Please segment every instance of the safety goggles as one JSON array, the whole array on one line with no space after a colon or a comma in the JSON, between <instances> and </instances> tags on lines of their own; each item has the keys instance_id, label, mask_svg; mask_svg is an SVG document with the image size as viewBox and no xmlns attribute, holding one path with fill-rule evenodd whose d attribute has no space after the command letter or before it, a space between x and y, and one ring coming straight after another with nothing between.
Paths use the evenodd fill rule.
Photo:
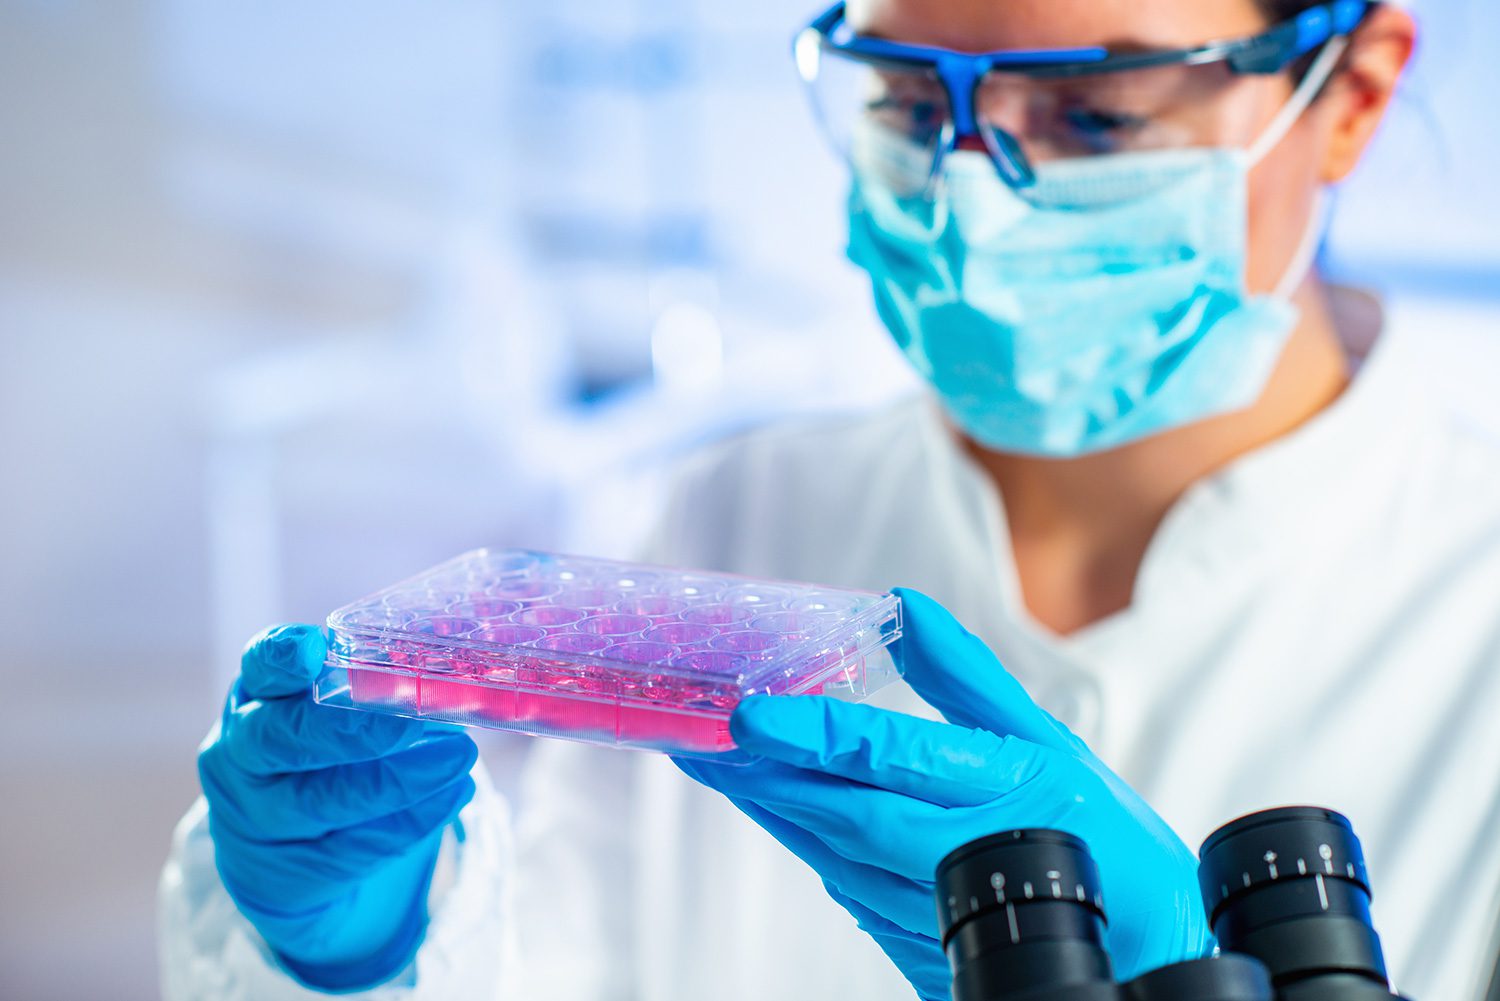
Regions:
<instances>
[{"instance_id":1,"label":"safety goggles","mask_svg":"<svg viewBox=\"0 0 1500 1001\"><path fill-rule=\"evenodd\" d=\"M1037 182L1037 164L1120 153L1245 144L1260 125L1245 101L1234 101L1237 83L1247 77L1277 74L1358 27L1377 4L1368 0L1338 0L1313 7L1257 35L1181 49L1113 51L1104 47L971 53L859 35L846 21L844 3L836 3L798 34L794 46L795 61L822 127L835 148L856 171L875 170L902 195L916 196L932 190L950 153L983 145L1003 181L1023 197Z\"/></svg>"}]
</instances>

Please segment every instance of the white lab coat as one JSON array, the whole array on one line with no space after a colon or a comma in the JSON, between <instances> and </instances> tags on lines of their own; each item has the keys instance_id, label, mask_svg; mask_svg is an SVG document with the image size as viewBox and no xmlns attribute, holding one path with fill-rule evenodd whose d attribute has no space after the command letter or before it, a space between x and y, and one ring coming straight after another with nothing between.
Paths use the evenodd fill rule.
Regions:
<instances>
[{"instance_id":1,"label":"white lab coat","mask_svg":"<svg viewBox=\"0 0 1500 1001\"><path fill-rule=\"evenodd\" d=\"M1375 886L1375 915L1397 985L1419 1001L1468 1001L1480 995L1500 907L1500 442L1469 426L1416 377L1421 332L1392 326L1345 397L1309 424L1194 487L1171 512L1146 554L1130 609L1063 639L1028 618L1018 591L999 497L959 450L931 403L923 398L868 416L775 428L716 446L684 469L660 529L643 559L873 589L909 584L932 594L989 643L1035 697L1085 738L1194 846L1223 821L1254 809L1306 801L1347 813L1364 840ZM448 843L429 936L413 968L369 998L594 1001L825 1001L832 996L883 1001L913 996L902 977L822 889L817 876L717 796L685 780L664 757L539 740L530 756L513 835L505 802L486 788L462 816L463 844ZM166 995L170 1000L309 997L279 971L218 884L200 802L180 826L162 884L162 950ZM925 710L903 686L877 701L919 713Z\"/></svg>"}]
</instances>

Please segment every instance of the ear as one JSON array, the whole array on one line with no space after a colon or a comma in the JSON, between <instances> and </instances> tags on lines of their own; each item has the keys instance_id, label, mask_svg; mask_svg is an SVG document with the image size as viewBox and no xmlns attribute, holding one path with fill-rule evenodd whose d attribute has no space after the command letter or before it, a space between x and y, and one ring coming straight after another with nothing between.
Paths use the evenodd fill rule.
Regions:
<instances>
[{"instance_id":1,"label":"ear","mask_svg":"<svg viewBox=\"0 0 1500 1001\"><path fill-rule=\"evenodd\" d=\"M1380 4L1356 32L1338 73L1322 99L1320 113L1329 131L1320 173L1323 183L1336 183L1348 176L1359 162L1385 115L1400 79L1415 47L1417 27L1409 12L1389 4Z\"/></svg>"}]
</instances>

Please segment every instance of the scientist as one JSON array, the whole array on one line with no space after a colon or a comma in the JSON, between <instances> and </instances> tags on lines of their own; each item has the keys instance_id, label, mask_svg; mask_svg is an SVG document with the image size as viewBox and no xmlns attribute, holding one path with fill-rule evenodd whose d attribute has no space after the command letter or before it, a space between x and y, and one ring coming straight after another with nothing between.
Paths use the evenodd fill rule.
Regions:
<instances>
[{"instance_id":1,"label":"scientist","mask_svg":"<svg viewBox=\"0 0 1500 1001\"><path fill-rule=\"evenodd\" d=\"M880 317L932 391L879 414L769 429L716 447L686 465L645 560L869 588L906 584L908 683L879 707L748 699L733 719L736 737L766 759L742 770L539 740L512 795L497 794L468 735L410 721L323 709L308 699L324 641L312 627L277 626L256 639L199 761L204 797L181 823L162 882L161 953L168 998L577 999L662 1001L946 997L928 881L938 857L973 835L1016 826L1065 826L1091 841L1112 903L1110 942L1123 975L1206 949L1189 845L1240 812L1302 800L1333 805L1355 820L1375 874L1376 917L1397 984L1417 999L1475 1000L1491 971L1500 878L1500 452L1420 382L1422 332L1367 297L1326 285L1312 265L1328 187L1352 172L1383 117L1414 43L1414 22L1397 6L1352 0L866 0L832 8L801 35L796 54L822 123L851 163L850 255L871 277Z\"/></svg>"}]
</instances>

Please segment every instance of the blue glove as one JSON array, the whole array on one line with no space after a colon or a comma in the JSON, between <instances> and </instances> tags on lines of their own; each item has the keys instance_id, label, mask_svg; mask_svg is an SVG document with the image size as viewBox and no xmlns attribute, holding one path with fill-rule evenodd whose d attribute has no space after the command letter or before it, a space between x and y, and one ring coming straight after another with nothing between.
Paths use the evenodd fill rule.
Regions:
<instances>
[{"instance_id":1,"label":"blue glove","mask_svg":"<svg viewBox=\"0 0 1500 1001\"><path fill-rule=\"evenodd\" d=\"M1066 728L1037 706L982 642L960 626L941 606L920 593L903 591L905 633L899 645L908 684L951 723L941 723L820 697L751 697L741 702L730 722L737 744L762 760L741 767L680 758L678 765L695 779L717 790L817 871L829 892L882 947L924 999L947 1001L951 980L938 935L932 880L938 863L949 851L979 836L1017 828L1056 828L1079 836L1088 844L1101 872L1109 920L1107 936L1117 973L1126 978L1171 962L1206 955L1212 945L1198 887L1196 857L1150 807Z\"/></svg>"},{"instance_id":2,"label":"blue glove","mask_svg":"<svg viewBox=\"0 0 1500 1001\"><path fill-rule=\"evenodd\" d=\"M322 706L311 700L311 685L326 656L322 633L310 626L290 625L271 628L249 643L220 721L200 751L198 762L219 875L235 903L293 974L309 986L325 990L354 990L384 982L408 965L427 927L426 898L443 831L475 793L469 772L478 754L469 736L413 720Z\"/></svg>"}]
</instances>

